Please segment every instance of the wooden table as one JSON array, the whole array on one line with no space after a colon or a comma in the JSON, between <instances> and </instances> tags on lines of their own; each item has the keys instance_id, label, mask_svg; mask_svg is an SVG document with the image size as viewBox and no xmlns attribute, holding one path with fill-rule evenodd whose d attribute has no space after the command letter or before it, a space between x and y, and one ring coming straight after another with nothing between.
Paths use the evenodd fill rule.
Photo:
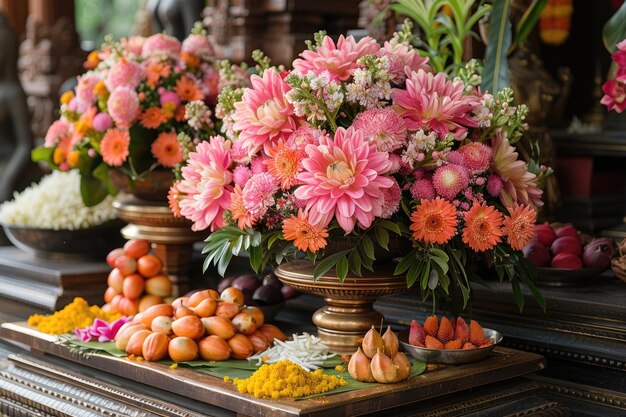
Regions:
<instances>
[{"instance_id":1,"label":"wooden table","mask_svg":"<svg viewBox=\"0 0 626 417\"><path fill-rule=\"evenodd\" d=\"M234 386L217 378L181 367L174 370L159 363L140 362L99 354L86 358L70 351L67 347L55 343L55 338L37 331L22 323L3 323L0 329L0 336L30 346L32 351L46 354L135 381L139 387L143 384L235 413L239 416L335 416L374 415L426 400L505 381L543 369L546 363L540 355L497 346L488 359L471 364L445 367L432 367L423 374L402 383L383 385L374 385L370 388L299 401L293 399L265 400L238 393ZM18 357L15 361L24 363L29 361Z\"/></svg>"}]
</instances>

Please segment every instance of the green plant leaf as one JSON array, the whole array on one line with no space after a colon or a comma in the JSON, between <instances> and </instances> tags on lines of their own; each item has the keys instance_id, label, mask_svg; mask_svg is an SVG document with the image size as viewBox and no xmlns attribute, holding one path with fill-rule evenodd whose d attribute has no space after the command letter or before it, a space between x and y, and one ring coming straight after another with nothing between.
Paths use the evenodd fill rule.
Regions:
<instances>
[{"instance_id":1,"label":"green plant leaf","mask_svg":"<svg viewBox=\"0 0 626 417\"><path fill-rule=\"evenodd\" d=\"M129 146L129 161L132 161L131 170L141 175L141 174L150 170L154 162L150 148L157 135L156 131L142 127L139 123L135 123L129 130L129 132L131 139Z\"/></svg>"},{"instance_id":2,"label":"green plant leaf","mask_svg":"<svg viewBox=\"0 0 626 417\"><path fill-rule=\"evenodd\" d=\"M340 257L335 267L337 275L341 283L344 281L347 275L348 269L348 261L345 255L341 257Z\"/></svg>"},{"instance_id":3,"label":"green plant leaf","mask_svg":"<svg viewBox=\"0 0 626 417\"><path fill-rule=\"evenodd\" d=\"M361 258L357 250L351 250L349 256L348 255L348 260L350 268L357 276L361 276L362 274L361 262Z\"/></svg>"},{"instance_id":4,"label":"green plant leaf","mask_svg":"<svg viewBox=\"0 0 626 417\"><path fill-rule=\"evenodd\" d=\"M250 255L250 264L254 271L258 273L260 269L263 252L262 246L258 245L260 246L250 246L249 250L248 251Z\"/></svg>"},{"instance_id":5,"label":"green plant leaf","mask_svg":"<svg viewBox=\"0 0 626 417\"><path fill-rule=\"evenodd\" d=\"M421 262L417 259L413 257L413 262L408 270L406 277L407 285L407 289L413 286L421 274L423 268L425 264Z\"/></svg>"},{"instance_id":6,"label":"green plant leaf","mask_svg":"<svg viewBox=\"0 0 626 417\"><path fill-rule=\"evenodd\" d=\"M398 235L401 235L401 230L398 224L392 222L387 220L380 220L378 224L382 227Z\"/></svg>"},{"instance_id":7,"label":"green plant leaf","mask_svg":"<svg viewBox=\"0 0 626 417\"><path fill-rule=\"evenodd\" d=\"M532 2L522 16L517 26L516 33L511 46L509 49L509 55L523 43L528 37L536 25L540 17L541 13L547 4L547 0L533 0Z\"/></svg>"},{"instance_id":8,"label":"green plant leaf","mask_svg":"<svg viewBox=\"0 0 626 417\"><path fill-rule=\"evenodd\" d=\"M520 282L516 279L515 279L511 281L512 287L513 296L520 313L523 311L524 303L524 299L519 283Z\"/></svg>"},{"instance_id":9,"label":"green plant leaf","mask_svg":"<svg viewBox=\"0 0 626 417\"><path fill-rule=\"evenodd\" d=\"M31 158L33 162L45 162L52 166L54 166L53 160L53 156L55 148L50 148L41 146L36 148L31 151Z\"/></svg>"},{"instance_id":10,"label":"green plant leaf","mask_svg":"<svg viewBox=\"0 0 626 417\"><path fill-rule=\"evenodd\" d=\"M106 188L102 182L96 178L92 176L81 176L80 185L80 191L84 204L88 207L92 207L98 204L104 200L107 196L109 194Z\"/></svg>"},{"instance_id":11,"label":"green plant leaf","mask_svg":"<svg viewBox=\"0 0 626 417\"><path fill-rule=\"evenodd\" d=\"M430 258L424 265L424 267L421 271L421 277L420 279L421 289L424 290L427 288L429 279L430 271L431 271Z\"/></svg>"},{"instance_id":12,"label":"green plant leaf","mask_svg":"<svg viewBox=\"0 0 626 417\"><path fill-rule=\"evenodd\" d=\"M490 14L488 33L489 40L487 46L484 67L482 89L494 95L499 91L508 86L508 76L507 53L511 44L511 25L509 19L509 13L511 0L500 0L496 1Z\"/></svg>"},{"instance_id":13,"label":"green plant leaf","mask_svg":"<svg viewBox=\"0 0 626 417\"><path fill-rule=\"evenodd\" d=\"M400 261L396 267L394 271L394 275L398 275L402 274L408 270L416 259L416 255L417 253L416 251L412 251L403 258Z\"/></svg>"},{"instance_id":14,"label":"green plant leaf","mask_svg":"<svg viewBox=\"0 0 626 417\"><path fill-rule=\"evenodd\" d=\"M336 265L340 258L349 252L348 250L344 250L330 255L322 260L315 266L314 273L314 280L317 280L332 268Z\"/></svg>"},{"instance_id":15,"label":"green plant leaf","mask_svg":"<svg viewBox=\"0 0 626 417\"><path fill-rule=\"evenodd\" d=\"M377 241L380 246L388 251L389 235L387 231L387 230L379 225L378 224L375 228L375 232Z\"/></svg>"},{"instance_id":16,"label":"green plant leaf","mask_svg":"<svg viewBox=\"0 0 626 417\"><path fill-rule=\"evenodd\" d=\"M543 295L529 277L521 274L521 278L524 283L529 289L533 295L537 303L540 307L545 314L547 308L546 301Z\"/></svg>"},{"instance_id":17,"label":"green plant leaf","mask_svg":"<svg viewBox=\"0 0 626 417\"><path fill-rule=\"evenodd\" d=\"M361 238L360 244L362 247L363 252L362 253L372 260L375 260L375 255L373 243L370 237L366 234L364 234Z\"/></svg>"},{"instance_id":18,"label":"green plant leaf","mask_svg":"<svg viewBox=\"0 0 626 417\"><path fill-rule=\"evenodd\" d=\"M602 35L604 44L606 48L610 53L614 53L616 50L616 44L626 38L626 3L625 1L613 16L608 20L604 26Z\"/></svg>"}]
</instances>

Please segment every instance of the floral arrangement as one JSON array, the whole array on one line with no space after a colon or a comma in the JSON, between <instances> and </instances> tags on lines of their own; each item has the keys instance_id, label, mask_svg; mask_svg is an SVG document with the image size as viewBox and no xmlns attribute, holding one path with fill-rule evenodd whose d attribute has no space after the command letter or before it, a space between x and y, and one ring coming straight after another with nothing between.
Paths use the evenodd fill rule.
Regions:
<instances>
[{"instance_id":1,"label":"floral arrangement","mask_svg":"<svg viewBox=\"0 0 626 417\"><path fill-rule=\"evenodd\" d=\"M626 38L620 42L616 44L616 51L610 56L617 66L614 79L609 79L603 84L602 88L604 95L601 100L602 104L606 105L609 111L615 111L620 114L626 107Z\"/></svg>"},{"instance_id":2,"label":"floral arrangement","mask_svg":"<svg viewBox=\"0 0 626 417\"><path fill-rule=\"evenodd\" d=\"M411 26L406 22L404 29L381 47L373 38L338 37L337 43L321 31L293 63L293 71L268 66L251 78L251 87L219 98L224 133L199 144L182 169L182 180L171 188L173 211L193 221L193 230L212 230L207 240L205 267L213 263L223 275L232 257L247 249L254 270L305 254L315 262L315 279L334 267L341 280L350 272L361 275L363 268L374 269L376 243L386 250L394 236L407 244L394 273L406 276L408 286L419 285L424 296L458 311L466 306L479 261L494 268L500 278L510 280L520 309L522 302L520 282L529 287L542 305L543 300L533 284L533 270L520 251L532 239L542 192L539 187L543 171L537 164L521 161L513 144L523 136L526 106L513 106L512 90L506 88L494 95L480 90L481 68L475 60L448 73L435 71L411 45ZM346 248L332 248L341 237L350 240Z\"/></svg>"},{"instance_id":3,"label":"floral arrangement","mask_svg":"<svg viewBox=\"0 0 626 417\"><path fill-rule=\"evenodd\" d=\"M108 194L114 194L118 191L109 178L109 170L114 169L122 172L132 181L143 178L147 173L157 168L166 169L178 168L199 141L215 133L215 118L210 106L214 105L219 91L227 85L245 83L248 76L244 69L234 71L228 63L214 61L213 48L200 25L182 42L164 34L156 34L147 38L136 36L116 42L109 36L101 49L90 54L85 65L88 71L78 78L76 89L61 96L61 117L50 126L42 146L33 152L33 160L47 162L52 168L62 170L77 169L81 175L81 193L86 204L90 206L102 201Z\"/></svg>"}]
</instances>

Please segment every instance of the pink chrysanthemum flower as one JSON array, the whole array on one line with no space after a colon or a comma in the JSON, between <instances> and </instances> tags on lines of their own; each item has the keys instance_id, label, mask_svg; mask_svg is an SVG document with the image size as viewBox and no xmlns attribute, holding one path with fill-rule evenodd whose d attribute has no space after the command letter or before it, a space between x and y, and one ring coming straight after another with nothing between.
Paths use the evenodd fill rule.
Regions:
<instances>
[{"instance_id":1,"label":"pink chrysanthemum flower","mask_svg":"<svg viewBox=\"0 0 626 417\"><path fill-rule=\"evenodd\" d=\"M286 93L291 89L282 79L277 71L270 69L264 72L262 78L256 75L251 76L252 88L245 90L241 101L235 103L235 112L232 116L235 122L233 127L240 132L238 140L249 155L256 153L269 141L275 141L281 138L286 139L298 128L301 120L295 116L293 106L286 100Z\"/></svg>"},{"instance_id":2,"label":"pink chrysanthemum flower","mask_svg":"<svg viewBox=\"0 0 626 417\"><path fill-rule=\"evenodd\" d=\"M449 164L440 167L436 170L433 176L433 185L438 194L448 200L453 200L457 195L460 192L467 188L469 184L469 176L466 169L458 165Z\"/></svg>"},{"instance_id":3,"label":"pink chrysanthemum flower","mask_svg":"<svg viewBox=\"0 0 626 417\"><path fill-rule=\"evenodd\" d=\"M414 200L419 201L423 199L426 200L431 200L435 198L435 189L433 185L431 180L427 179L417 179L413 185L410 190L412 196Z\"/></svg>"},{"instance_id":4,"label":"pink chrysanthemum flower","mask_svg":"<svg viewBox=\"0 0 626 417\"><path fill-rule=\"evenodd\" d=\"M187 194L187 198L180 202L181 214L188 219L194 222L191 229L196 231L203 230L210 226L211 232L226 225L223 216L225 210L229 209L232 190L232 172L228 169L232 161L225 141L222 136L211 137L209 141L202 141L196 148L195 152L191 152L187 161L187 165L182 168L182 175L183 179L178 187L181 192Z\"/></svg>"},{"instance_id":5,"label":"pink chrysanthemum flower","mask_svg":"<svg viewBox=\"0 0 626 417\"><path fill-rule=\"evenodd\" d=\"M307 74L310 70L316 74L320 74L324 71L329 71L332 80L346 81L351 75L351 71L359 67L357 60L364 55L375 54L380 48L376 41L372 38L368 36L356 42L353 36L345 37L341 34L336 45L332 39L328 35L324 38L321 45L315 51L307 50L299 54L301 58L294 60L293 67L301 74Z\"/></svg>"},{"instance_id":6,"label":"pink chrysanthemum flower","mask_svg":"<svg viewBox=\"0 0 626 417\"><path fill-rule=\"evenodd\" d=\"M122 38L120 42L123 46L125 53L129 55L136 56L141 56L143 45L147 39L142 36L132 36L128 39Z\"/></svg>"},{"instance_id":7,"label":"pink chrysanthemum flower","mask_svg":"<svg viewBox=\"0 0 626 417\"><path fill-rule=\"evenodd\" d=\"M111 67L104 81L106 87L110 92L121 86L125 86L134 89L139 85L144 75L143 69L138 63L124 59L123 58Z\"/></svg>"},{"instance_id":8,"label":"pink chrysanthemum flower","mask_svg":"<svg viewBox=\"0 0 626 417\"><path fill-rule=\"evenodd\" d=\"M492 153L492 149L488 146L482 143L476 142L471 142L459 147L458 152L463 155L463 166L474 173L480 173L484 171L488 168L491 161Z\"/></svg>"},{"instance_id":9,"label":"pink chrysanthemum flower","mask_svg":"<svg viewBox=\"0 0 626 417\"><path fill-rule=\"evenodd\" d=\"M181 46L179 41L175 38L162 33L153 35L146 39L142 46L142 50L141 54L143 58L154 58L162 60L167 59L176 59L179 55Z\"/></svg>"},{"instance_id":10,"label":"pink chrysanthemum flower","mask_svg":"<svg viewBox=\"0 0 626 417\"><path fill-rule=\"evenodd\" d=\"M608 107L606 108L610 111L614 110L618 113L620 113L626 109L626 85L622 83L615 80L607 80L602 86L602 91L605 93L600 102Z\"/></svg>"},{"instance_id":11,"label":"pink chrysanthemum flower","mask_svg":"<svg viewBox=\"0 0 626 417\"><path fill-rule=\"evenodd\" d=\"M100 146L100 150L104 162L111 166L121 166L126 160L129 154L130 136L128 130L114 129L109 129L103 136Z\"/></svg>"},{"instance_id":12,"label":"pink chrysanthemum flower","mask_svg":"<svg viewBox=\"0 0 626 417\"><path fill-rule=\"evenodd\" d=\"M64 119L60 119L53 122L49 128L44 139L44 147L52 147L58 144L60 140L70 134L70 124Z\"/></svg>"},{"instance_id":13,"label":"pink chrysanthemum flower","mask_svg":"<svg viewBox=\"0 0 626 417\"><path fill-rule=\"evenodd\" d=\"M503 182L503 187L499 196L502 203L505 207L510 207L517 203L521 205L532 205L536 207L542 206L541 196L543 192L537 185L537 179L536 175L528 171L526 163L518 158L518 154L514 147L511 146L507 138L497 134L492 140L493 157L490 169L497 173Z\"/></svg>"},{"instance_id":14,"label":"pink chrysanthemum flower","mask_svg":"<svg viewBox=\"0 0 626 417\"><path fill-rule=\"evenodd\" d=\"M376 150L374 146L363 138L363 133L353 128L346 129L340 128L335 133L334 140L325 136L321 137L319 145L307 145L305 149L307 156L302 162L304 170L297 177L303 184L295 190L295 198L305 201L311 223L317 226L327 226L334 217L345 232L350 233L354 228L357 221L364 228L370 227L375 217L381 217L384 203L384 194L382 190L393 186L393 180L385 176L390 166L387 153Z\"/></svg>"},{"instance_id":15,"label":"pink chrysanthemum flower","mask_svg":"<svg viewBox=\"0 0 626 417\"><path fill-rule=\"evenodd\" d=\"M423 57L412 47L404 43L397 43L393 44L388 41L386 41L381 49L377 53L377 57L387 57L390 62L390 69L389 71L392 76L391 82L392 81L398 85L406 79L406 67L409 67L409 71L416 71L422 69L428 72L432 72L432 70L428 64L428 57Z\"/></svg>"},{"instance_id":16,"label":"pink chrysanthemum flower","mask_svg":"<svg viewBox=\"0 0 626 417\"><path fill-rule=\"evenodd\" d=\"M414 130L422 129L435 131L441 138L451 132L458 139L463 139L467 134L467 128L477 126L476 121L472 118L470 113L479 103L478 97L472 95L468 96L463 95L464 85L461 81L455 82L448 81L445 73L431 74L421 69L412 73L407 77L405 89L393 89L391 94L395 111L403 117L409 129Z\"/></svg>"},{"instance_id":17,"label":"pink chrysanthemum flower","mask_svg":"<svg viewBox=\"0 0 626 417\"><path fill-rule=\"evenodd\" d=\"M251 170L247 167L243 165L237 165L233 171L233 182L240 187L243 188L247 182L253 175Z\"/></svg>"},{"instance_id":18,"label":"pink chrysanthemum flower","mask_svg":"<svg viewBox=\"0 0 626 417\"><path fill-rule=\"evenodd\" d=\"M492 175L487 176L487 183L486 188L489 194L494 197L499 197L501 191L503 187L503 182L501 178L497 175Z\"/></svg>"},{"instance_id":19,"label":"pink chrysanthemum flower","mask_svg":"<svg viewBox=\"0 0 626 417\"><path fill-rule=\"evenodd\" d=\"M351 126L362 131L365 138L373 143L378 151L390 152L400 148L407 143L407 128L403 119L389 107L384 109L372 109L359 113Z\"/></svg>"},{"instance_id":20,"label":"pink chrysanthemum flower","mask_svg":"<svg viewBox=\"0 0 626 417\"><path fill-rule=\"evenodd\" d=\"M399 185L396 180L392 178L393 184L391 187L382 189L384 200L384 205L383 203L381 218L385 219L389 218L399 210L401 197L401 190Z\"/></svg>"},{"instance_id":21,"label":"pink chrysanthemum flower","mask_svg":"<svg viewBox=\"0 0 626 417\"><path fill-rule=\"evenodd\" d=\"M125 128L129 128L137 118L140 112L140 108L139 99L135 91L127 87L117 87L111 94L107 102L107 106L109 114L115 122L118 127Z\"/></svg>"},{"instance_id":22,"label":"pink chrysanthemum flower","mask_svg":"<svg viewBox=\"0 0 626 417\"><path fill-rule=\"evenodd\" d=\"M266 158L265 155L260 155L251 160L250 165L250 167L252 174L256 174L264 172L267 172L267 165L266 167L265 162Z\"/></svg>"},{"instance_id":23,"label":"pink chrysanthemum flower","mask_svg":"<svg viewBox=\"0 0 626 417\"><path fill-rule=\"evenodd\" d=\"M264 172L262 173L254 174L247 182L242 192L243 196L243 204L250 215L260 218L266 213L268 208L274 204L275 200L274 195L278 189L278 186L271 175L268 173Z\"/></svg>"},{"instance_id":24,"label":"pink chrysanthemum flower","mask_svg":"<svg viewBox=\"0 0 626 417\"><path fill-rule=\"evenodd\" d=\"M100 81L100 77L94 73L88 72L79 78L77 87L76 88L76 95L77 105L79 102L88 103L89 105L93 105L96 102L97 98L94 88L99 81Z\"/></svg>"},{"instance_id":25,"label":"pink chrysanthemum flower","mask_svg":"<svg viewBox=\"0 0 626 417\"><path fill-rule=\"evenodd\" d=\"M207 37L197 34L191 34L183 41L182 46L182 51L188 53L195 55L203 59L207 59L214 56L214 51L212 46Z\"/></svg>"},{"instance_id":26,"label":"pink chrysanthemum flower","mask_svg":"<svg viewBox=\"0 0 626 417\"><path fill-rule=\"evenodd\" d=\"M306 145L311 144L317 145L319 143L319 139L324 133L317 129L312 129L308 124L304 124L296 129L286 140L285 145L292 148L304 149Z\"/></svg>"}]
</instances>

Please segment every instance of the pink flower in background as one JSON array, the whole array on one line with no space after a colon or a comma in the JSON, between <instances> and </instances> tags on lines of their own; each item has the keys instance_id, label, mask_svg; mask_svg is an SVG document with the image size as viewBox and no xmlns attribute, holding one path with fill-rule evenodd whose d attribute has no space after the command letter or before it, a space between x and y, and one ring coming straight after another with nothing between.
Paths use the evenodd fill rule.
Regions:
<instances>
[{"instance_id":1,"label":"pink flower in background","mask_svg":"<svg viewBox=\"0 0 626 417\"><path fill-rule=\"evenodd\" d=\"M44 145L47 147L52 147L58 144L60 140L70 134L70 124L64 119L59 119L52 123L48 130L44 139Z\"/></svg>"},{"instance_id":2,"label":"pink flower in background","mask_svg":"<svg viewBox=\"0 0 626 417\"><path fill-rule=\"evenodd\" d=\"M183 41L182 46L182 51L188 53L198 56L204 59L207 59L214 56L214 51L212 46L206 36L195 34L191 34Z\"/></svg>"},{"instance_id":3,"label":"pink flower in background","mask_svg":"<svg viewBox=\"0 0 626 417\"><path fill-rule=\"evenodd\" d=\"M620 114L626 107L626 84L619 82L615 80L608 80L603 84L602 88L604 95L601 100L602 104L606 105L609 111L613 110Z\"/></svg>"},{"instance_id":4,"label":"pink flower in background","mask_svg":"<svg viewBox=\"0 0 626 417\"><path fill-rule=\"evenodd\" d=\"M304 124L297 128L288 138L285 144L287 147L294 148L302 149L303 150L305 146L309 144L313 144L317 145L319 143L319 139L323 134L320 130L311 128L308 124Z\"/></svg>"},{"instance_id":5,"label":"pink flower in background","mask_svg":"<svg viewBox=\"0 0 626 417\"><path fill-rule=\"evenodd\" d=\"M301 121L295 115L293 107L286 99L285 94L291 89L282 79L276 70L270 69L264 72L262 78L253 74L251 78L252 88L245 90L241 101L235 103L236 110L233 115L234 123L234 129L240 131L238 141L242 142L242 146L250 155L259 151L266 142L277 140L281 138L286 139L297 129Z\"/></svg>"},{"instance_id":6,"label":"pink flower in background","mask_svg":"<svg viewBox=\"0 0 626 417\"><path fill-rule=\"evenodd\" d=\"M431 74L421 69L416 72L411 73L407 79L405 89L393 88L391 95L395 111L403 117L409 129L414 130L422 129L435 131L441 138L451 132L458 139L463 139L467 134L467 127L477 127L476 121L472 119L470 113L479 103L477 96L463 96L464 86L462 82L453 82L447 80L445 73Z\"/></svg>"},{"instance_id":7,"label":"pink flower in background","mask_svg":"<svg viewBox=\"0 0 626 417\"><path fill-rule=\"evenodd\" d=\"M259 218L264 216L267 211L268 207L272 206L275 202L274 195L279 188L271 175L265 171L261 173L255 174L247 181L245 186L242 191L243 205L250 215Z\"/></svg>"},{"instance_id":8,"label":"pink flower in background","mask_svg":"<svg viewBox=\"0 0 626 417\"><path fill-rule=\"evenodd\" d=\"M76 88L76 99L80 102L88 103L90 105L94 104L97 100L97 96L94 91L94 88L100 80L99 76L93 73L87 73L79 78L77 87Z\"/></svg>"},{"instance_id":9,"label":"pink flower in background","mask_svg":"<svg viewBox=\"0 0 626 417\"><path fill-rule=\"evenodd\" d=\"M467 188L469 184L469 178L467 170L461 166L452 164L448 164L440 167L436 170L433 176L433 185L438 194L448 200L453 200L459 193Z\"/></svg>"},{"instance_id":10,"label":"pink flower in background","mask_svg":"<svg viewBox=\"0 0 626 417\"><path fill-rule=\"evenodd\" d=\"M122 59L111 67L104 81L105 85L109 91L113 91L116 87L125 86L134 89L138 86L144 76L144 72L142 68L138 63L124 59Z\"/></svg>"},{"instance_id":11,"label":"pink flower in background","mask_svg":"<svg viewBox=\"0 0 626 417\"><path fill-rule=\"evenodd\" d=\"M298 187L295 192L296 198L305 202L311 224L323 227L328 225L334 216L343 230L348 234L353 230L357 221L364 228L370 227L374 218L381 216L384 203L384 189L393 186L393 180L385 175L390 167L387 153L377 151L373 145L364 139L362 132L353 128L346 129L340 128L336 131L334 139L325 136L321 137L319 145L307 145L305 149L307 156L302 162L304 170L297 177L304 185Z\"/></svg>"},{"instance_id":12,"label":"pink flower in background","mask_svg":"<svg viewBox=\"0 0 626 417\"><path fill-rule=\"evenodd\" d=\"M107 113L101 112L94 116L92 123L94 129L99 132L103 132L112 126L113 121Z\"/></svg>"},{"instance_id":13,"label":"pink flower in background","mask_svg":"<svg viewBox=\"0 0 626 417\"><path fill-rule=\"evenodd\" d=\"M413 185L410 190L412 196L416 201L420 201L421 199L430 200L435 199L435 189L431 180L427 179L417 179Z\"/></svg>"},{"instance_id":14,"label":"pink flower in background","mask_svg":"<svg viewBox=\"0 0 626 417\"><path fill-rule=\"evenodd\" d=\"M116 125L122 128L129 128L137 118L140 112L140 107L138 95L134 90L128 87L119 87L111 93L107 102L108 111L113 120L115 121Z\"/></svg>"},{"instance_id":15,"label":"pink flower in background","mask_svg":"<svg viewBox=\"0 0 626 417\"><path fill-rule=\"evenodd\" d=\"M390 187L381 189L383 193L384 199L384 205L383 203L381 218L385 219L389 218L398 211L400 206L400 202L402 195L400 187L396 180L392 178L394 184Z\"/></svg>"},{"instance_id":16,"label":"pink flower in background","mask_svg":"<svg viewBox=\"0 0 626 417\"><path fill-rule=\"evenodd\" d=\"M233 182L240 187L243 188L247 182L253 175L251 170L247 167L243 165L237 165L233 171Z\"/></svg>"},{"instance_id":17,"label":"pink flower in background","mask_svg":"<svg viewBox=\"0 0 626 417\"><path fill-rule=\"evenodd\" d=\"M224 138L219 135L197 145L195 152L191 152L186 166L182 168L183 179L178 187L181 192L185 193L189 196L180 202L181 214L188 219L194 222L192 229L196 231L205 229L209 227L213 231L226 225L223 217L224 211L229 208L233 188L231 184L232 180L232 174L229 168L232 161Z\"/></svg>"},{"instance_id":18,"label":"pink flower in background","mask_svg":"<svg viewBox=\"0 0 626 417\"><path fill-rule=\"evenodd\" d=\"M497 175L489 175L487 178L487 183L486 188L489 194L494 197L498 197L503 187L503 182L501 178Z\"/></svg>"},{"instance_id":19,"label":"pink flower in background","mask_svg":"<svg viewBox=\"0 0 626 417\"><path fill-rule=\"evenodd\" d=\"M133 56L141 56L143 45L147 39L142 36L132 36L127 39L121 39L121 43L124 47L126 54Z\"/></svg>"},{"instance_id":20,"label":"pink flower in background","mask_svg":"<svg viewBox=\"0 0 626 417\"><path fill-rule=\"evenodd\" d=\"M390 152L400 148L407 143L407 128L403 119L390 108L383 109L371 109L358 114L351 127L363 131L365 139L371 141L376 147L378 151Z\"/></svg>"},{"instance_id":21,"label":"pink flower in background","mask_svg":"<svg viewBox=\"0 0 626 417\"><path fill-rule=\"evenodd\" d=\"M388 41L386 41L381 49L377 53L377 57L387 57L390 62L390 72L392 75L392 81L399 83L403 82L406 78L406 66L411 71L416 71L422 69L428 72L432 72L432 68L428 65L429 58L420 56L416 50L409 46L403 43L397 43L393 44Z\"/></svg>"},{"instance_id":22,"label":"pink flower in background","mask_svg":"<svg viewBox=\"0 0 626 417\"><path fill-rule=\"evenodd\" d=\"M484 171L488 168L491 161L492 151L490 147L482 143L476 142L472 142L464 145L459 148L458 151L463 157L463 161L462 165L474 173L479 173ZM450 161L449 157L447 161Z\"/></svg>"},{"instance_id":23,"label":"pink flower in background","mask_svg":"<svg viewBox=\"0 0 626 417\"><path fill-rule=\"evenodd\" d=\"M142 50L141 54L143 58L170 59L176 59L179 55L181 46L179 41L175 38L162 33L153 35L146 39L142 46Z\"/></svg>"},{"instance_id":24,"label":"pink flower in background","mask_svg":"<svg viewBox=\"0 0 626 417\"><path fill-rule=\"evenodd\" d=\"M296 59L293 63L293 68L305 76L310 70L316 74L320 74L324 71L329 71L331 75L331 80L346 80L351 76L351 71L359 67L356 61L361 57L368 54L374 54L381 48L374 39L368 36L356 42L353 36L345 37L341 34L336 45L330 36L325 36L320 46L318 46L316 51L308 50L303 51L300 55L301 59Z\"/></svg>"}]
</instances>

